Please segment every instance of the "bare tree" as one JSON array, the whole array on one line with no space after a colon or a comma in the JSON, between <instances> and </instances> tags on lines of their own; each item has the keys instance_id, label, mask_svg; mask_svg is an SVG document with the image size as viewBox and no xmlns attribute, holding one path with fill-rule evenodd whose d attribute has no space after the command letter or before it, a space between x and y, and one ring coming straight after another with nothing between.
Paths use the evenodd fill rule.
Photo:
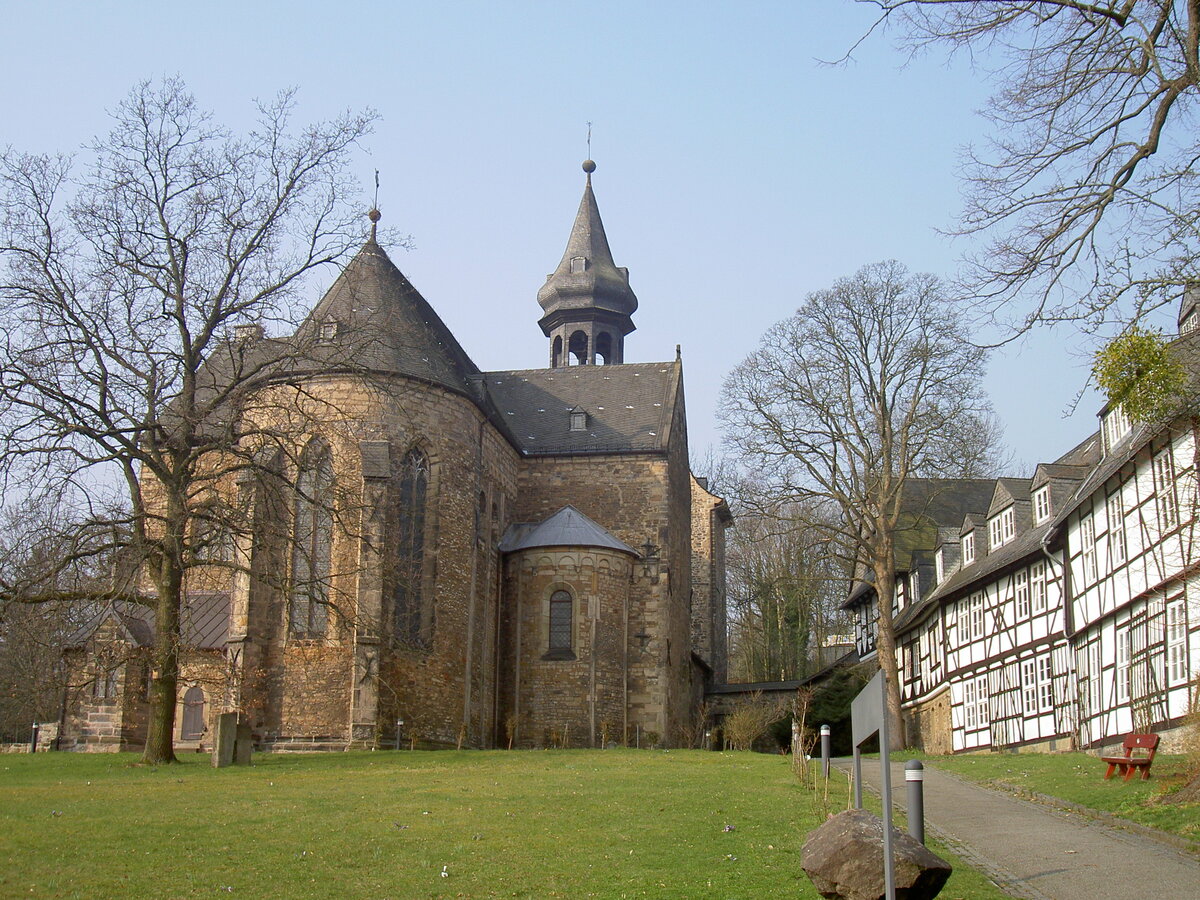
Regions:
<instances>
[{"instance_id":1,"label":"bare tree","mask_svg":"<svg viewBox=\"0 0 1200 900\"><path fill-rule=\"evenodd\" d=\"M11 735L28 729L32 723L58 720L68 679L63 655L71 635L98 611L99 599L115 585L129 580L111 541L87 541L87 552L81 552L80 538L89 533L88 523L64 523L64 510L31 503L7 508L0 519L0 733ZM61 603L21 603L8 600L16 589L24 596L58 597Z\"/></svg>"},{"instance_id":2,"label":"bare tree","mask_svg":"<svg viewBox=\"0 0 1200 900\"><path fill-rule=\"evenodd\" d=\"M987 113L993 127L988 144L967 150L966 200L959 231L990 236L990 245L971 262L969 285L973 294L990 298L993 311L1035 301L1015 318L1018 325L1071 320L1092 328L1110 320L1128 322L1172 301L1200 264L1200 135L1193 120L1200 93L1200 4L1189 0L861 0L881 10L875 28L893 24L910 51L940 46L969 54L976 67L987 68L997 87Z\"/></svg>"},{"instance_id":3,"label":"bare tree","mask_svg":"<svg viewBox=\"0 0 1200 900\"><path fill-rule=\"evenodd\" d=\"M830 634L844 630L848 617L839 608L848 593L849 573L829 541L829 511L813 503L780 502L774 497L761 497L739 489L738 528L732 532L726 560L730 578L729 592L730 666L736 680L754 682L803 678L822 667L819 649Z\"/></svg>"},{"instance_id":4,"label":"bare tree","mask_svg":"<svg viewBox=\"0 0 1200 900\"><path fill-rule=\"evenodd\" d=\"M156 633L146 762L171 762L181 635L181 612L189 571L212 560L232 529L242 528L236 506L220 500L235 477L261 464L264 449L289 423L287 414L240 415L253 393L297 350L295 341L243 341L240 326L254 330L289 320L307 272L343 257L358 229L347 200L354 186L346 174L350 153L371 127L371 114L349 114L293 132L291 92L259 106L259 125L243 137L214 125L179 80L139 84L114 111L112 131L88 147L86 172L76 177L71 157L30 156L9 150L0 157L0 289L3 347L0 351L0 464L9 483L29 493L68 493L81 503L106 489L124 494L124 512L84 531L80 546L119 532L145 581L117 594L153 609ZM9 584L5 598L18 601L62 600L59 590L39 591L35 584Z\"/></svg>"},{"instance_id":5,"label":"bare tree","mask_svg":"<svg viewBox=\"0 0 1200 900\"><path fill-rule=\"evenodd\" d=\"M869 265L825 290L810 294L795 315L769 329L759 349L736 368L725 382L722 404L729 437L764 488L801 503L832 504L839 514L827 532L829 541L862 578L872 578L878 599L877 652L887 680L889 709L895 735L902 736L891 601L894 593L896 536L905 515L903 485L918 476L971 476L990 468L996 436L990 406L982 391L984 352L973 346L957 312L945 299L940 281L931 275L911 275L895 261Z\"/></svg>"}]
</instances>

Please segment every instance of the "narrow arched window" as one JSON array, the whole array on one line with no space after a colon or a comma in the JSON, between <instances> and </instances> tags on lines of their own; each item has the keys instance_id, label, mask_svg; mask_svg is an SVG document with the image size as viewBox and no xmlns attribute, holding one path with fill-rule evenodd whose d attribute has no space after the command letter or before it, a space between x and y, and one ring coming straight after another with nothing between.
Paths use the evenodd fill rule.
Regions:
<instances>
[{"instance_id":1,"label":"narrow arched window","mask_svg":"<svg viewBox=\"0 0 1200 900\"><path fill-rule=\"evenodd\" d=\"M571 654L573 647L573 599L570 593L562 590L552 593L549 604L549 631L548 650L550 654L561 656Z\"/></svg>"},{"instance_id":2,"label":"narrow arched window","mask_svg":"<svg viewBox=\"0 0 1200 900\"><path fill-rule=\"evenodd\" d=\"M312 441L302 454L295 491L291 602L289 623L292 635L301 638L321 636L327 632L333 529L333 512L330 505L333 486L332 462L328 447L322 442Z\"/></svg>"},{"instance_id":3,"label":"narrow arched window","mask_svg":"<svg viewBox=\"0 0 1200 900\"><path fill-rule=\"evenodd\" d=\"M426 507L429 477L429 465L427 457L417 448L405 455L400 473L397 583L395 594L395 630L397 638L412 643L422 643L425 635L424 618L424 555Z\"/></svg>"}]
</instances>

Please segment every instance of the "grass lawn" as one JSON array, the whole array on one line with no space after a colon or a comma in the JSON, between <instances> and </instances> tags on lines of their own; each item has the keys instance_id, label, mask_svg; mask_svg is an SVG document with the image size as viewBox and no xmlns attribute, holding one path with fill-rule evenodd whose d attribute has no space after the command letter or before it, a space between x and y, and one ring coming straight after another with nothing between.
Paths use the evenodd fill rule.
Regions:
<instances>
[{"instance_id":1,"label":"grass lawn","mask_svg":"<svg viewBox=\"0 0 1200 900\"><path fill-rule=\"evenodd\" d=\"M823 817L818 796L798 785L785 757L745 753L610 751L351 753L311 755L257 755L253 767L213 770L206 757L190 756L177 766L139 767L130 755L45 754L0 756L0 896L104 898L257 897L285 898L580 897L741 898L817 895L799 866L805 836ZM957 868L941 897L982 900L1004 896L981 876L952 860ZM845 805L844 783L834 806Z\"/></svg>"},{"instance_id":2,"label":"grass lawn","mask_svg":"<svg viewBox=\"0 0 1200 900\"><path fill-rule=\"evenodd\" d=\"M1094 809L1103 811L1200 842L1200 804L1166 804L1159 801L1163 793L1181 786L1185 780L1185 756L1156 754L1149 779L1144 781L1137 776L1125 783L1116 775L1107 782L1103 777L1107 767L1096 757L1082 753L1020 754L987 753L925 758L926 763L973 780L1002 787L1011 786L1059 798Z\"/></svg>"}]
</instances>

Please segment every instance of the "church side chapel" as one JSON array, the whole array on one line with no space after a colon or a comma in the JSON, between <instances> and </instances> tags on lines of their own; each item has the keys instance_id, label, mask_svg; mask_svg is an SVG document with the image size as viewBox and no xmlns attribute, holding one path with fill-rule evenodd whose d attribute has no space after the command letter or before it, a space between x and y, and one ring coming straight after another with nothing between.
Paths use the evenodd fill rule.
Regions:
<instances>
[{"instance_id":1,"label":"church side chapel","mask_svg":"<svg viewBox=\"0 0 1200 900\"><path fill-rule=\"evenodd\" d=\"M234 710L249 724L259 749L296 750L405 746L592 747L617 742L678 746L692 733L707 684L725 677L724 529L732 523L727 505L690 472L681 360L630 364L625 346L638 304L627 271L614 263L591 183L595 164L588 160L583 196L562 259L537 294L550 367L483 373L377 241L373 209L370 236L296 332L315 349L261 389L271 404L246 401L238 416L291 407L312 424L271 465L272 479L258 474L221 479L224 500L244 511L250 526L213 543L214 564L193 570L184 617L176 728L177 746L209 748L218 714ZM73 637L67 655L75 686L65 700L61 747L83 750L137 749L147 735L150 622L144 607L112 602ZM243 344L277 341L248 326L233 339Z\"/></svg>"}]
</instances>

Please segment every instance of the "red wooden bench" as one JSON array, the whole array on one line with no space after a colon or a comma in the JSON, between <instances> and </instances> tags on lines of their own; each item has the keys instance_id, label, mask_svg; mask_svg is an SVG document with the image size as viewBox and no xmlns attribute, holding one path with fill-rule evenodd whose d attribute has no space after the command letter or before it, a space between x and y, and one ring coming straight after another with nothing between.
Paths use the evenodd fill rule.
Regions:
<instances>
[{"instance_id":1,"label":"red wooden bench","mask_svg":"<svg viewBox=\"0 0 1200 900\"><path fill-rule=\"evenodd\" d=\"M1131 733L1125 739L1122 746L1123 755L1101 757L1101 761L1109 764L1104 779L1110 779L1115 770L1119 769L1124 781L1128 781L1137 769L1141 769L1141 779L1148 779L1151 765L1159 743L1159 735Z\"/></svg>"}]
</instances>

